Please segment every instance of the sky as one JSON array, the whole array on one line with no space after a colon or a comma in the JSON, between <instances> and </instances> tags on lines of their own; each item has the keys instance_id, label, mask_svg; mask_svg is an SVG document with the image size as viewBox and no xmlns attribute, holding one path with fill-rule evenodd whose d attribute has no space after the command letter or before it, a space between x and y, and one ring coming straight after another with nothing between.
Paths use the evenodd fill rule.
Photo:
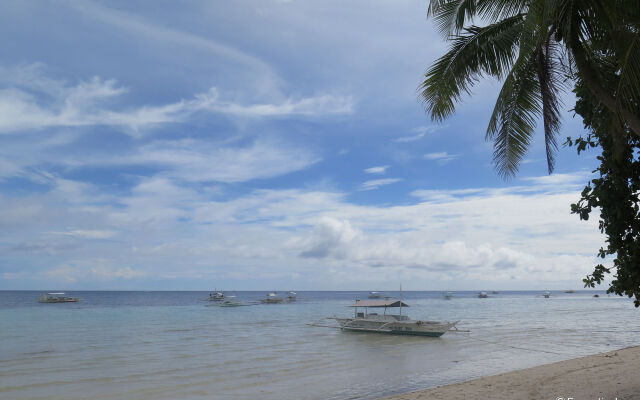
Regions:
<instances>
[{"instance_id":1,"label":"sky","mask_svg":"<svg viewBox=\"0 0 640 400\"><path fill-rule=\"evenodd\" d=\"M446 44L426 15L427 1L280 1L40 1L5 2L0 18L0 166L0 289L191 290L389 290L399 287L410 290L550 289L581 288L581 279L592 270L604 240L594 219L583 222L569 212L596 165L596 153L575 154L574 148L559 148L555 173L548 176L540 129L516 177L505 182L492 167L492 145L483 138L501 82L483 79L458 106L455 115L440 124L427 118L417 92L428 66L446 50ZM582 122L571 113L573 98L564 94L563 125L558 141L583 134Z\"/></svg>"}]
</instances>

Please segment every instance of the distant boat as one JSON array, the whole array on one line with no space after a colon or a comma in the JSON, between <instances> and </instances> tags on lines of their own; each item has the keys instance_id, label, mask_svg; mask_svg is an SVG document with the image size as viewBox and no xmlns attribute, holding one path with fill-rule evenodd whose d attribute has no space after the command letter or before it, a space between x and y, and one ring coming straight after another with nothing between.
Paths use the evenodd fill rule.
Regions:
<instances>
[{"instance_id":1,"label":"distant boat","mask_svg":"<svg viewBox=\"0 0 640 400\"><path fill-rule=\"evenodd\" d=\"M575 293L575 290L565 290L564 293Z\"/></svg>"},{"instance_id":2,"label":"distant boat","mask_svg":"<svg viewBox=\"0 0 640 400\"><path fill-rule=\"evenodd\" d=\"M287 295L287 300L290 301L296 301L297 295L298 294L294 291L289 291Z\"/></svg>"},{"instance_id":3,"label":"distant boat","mask_svg":"<svg viewBox=\"0 0 640 400\"><path fill-rule=\"evenodd\" d=\"M211 301L221 301L225 299L225 297L224 293L216 291L212 292L210 292L208 300Z\"/></svg>"},{"instance_id":4,"label":"distant boat","mask_svg":"<svg viewBox=\"0 0 640 400\"><path fill-rule=\"evenodd\" d=\"M600 297L598 294L594 294L593 297L597 298Z\"/></svg>"},{"instance_id":5,"label":"distant boat","mask_svg":"<svg viewBox=\"0 0 640 400\"><path fill-rule=\"evenodd\" d=\"M235 296L226 296L225 299L220 302L219 306L222 307L233 307L244 306L248 305L237 300Z\"/></svg>"},{"instance_id":6,"label":"distant boat","mask_svg":"<svg viewBox=\"0 0 640 400\"><path fill-rule=\"evenodd\" d=\"M278 296L276 292L271 292L267 294L266 298L260 300L261 303L266 304L278 304L283 302L284 300L283 298Z\"/></svg>"},{"instance_id":7,"label":"distant boat","mask_svg":"<svg viewBox=\"0 0 640 400\"><path fill-rule=\"evenodd\" d=\"M544 292L543 295L544 298L550 298L551 293L548 290Z\"/></svg>"},{"instance_id":8,"label":"distant boat","mask_svg":"<svg viewBox=\"0 0 640 400\"><path fill-rule=\"evenodd\" d=\"M42 295L38 300L38 302L43 303L61 303L78 302L79 299L75 297L67 297L64 292L58 292L54 293L47 293Z\"/></svg>"},{"instance_id":9,"label":"distant boat","mask_svg":"<svg viewBox=\"0 0 640 400\"><path fill-rule=\"evenodd\" d=\"M401 314L402 307L409 307L400 300L356 300L351 307L355 307L354 317L345 318L334 318L339 324L341 329L347 331L381 333L422 336L439 337L454 327L457 322L445 322L433 321L413 320L407 316ZM397 315L387 314L387 308L395 308L400 307L400 313ZM368 313L368 308L384 308L383 314L373 313ZM365 312L359 312L358 307L364 308Z\"/></svg>"},{"instance_id":10,"label":"distant boat","mask_svg":"<svg viewBox=\"0 0 640 400\"><path fill-rule=\"evenodd\" d=\"M381 299L383 297L379 292L373 291L371 293L370 291L368 298L371 299Z\"/></svg>"},{"instance_id":11,"label":"distant boat","mask_svg":"<svg viewBox=\"0 0 640 400\"><path fill-rule=\"evenodd\" d=\"M487 292L482 291L484 292L479 292L477 296L479 298L487 298L489 297L487 293Z\"/></svg>"},{"instance_id":12,"label":"distant boat","mask_svg":"<svg viewBox=\"0 0 640 400\"><path fill-rule=\"evenodd\" d=\"M453 293L449 291L448 291L446 292L445 292L443 296L445 298L443 299L449 300L453 297Z\"/></svg>"},{"instance_id":13,"label":"distant boat","mask_svg":"<svg viewBox=\"0 0 640 400\"><path fill-rule=\"evenodd\" d=\"M495 294L499 294L499 292L497 291L493 291L490 293Z\"/></svg>"}]
</instances>

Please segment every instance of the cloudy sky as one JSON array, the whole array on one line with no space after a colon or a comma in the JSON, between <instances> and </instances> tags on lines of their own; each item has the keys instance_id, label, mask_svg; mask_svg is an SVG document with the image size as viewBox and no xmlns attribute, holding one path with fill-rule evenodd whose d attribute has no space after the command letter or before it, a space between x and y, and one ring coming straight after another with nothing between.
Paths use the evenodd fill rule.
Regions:
<instances>
[{"instance_id":1,"label":"cloudy sky","mask_svg":"<svg viewBox=\"0 0 640 400\"><path fill-rule=\"evenodd\" d=\"M596 164L595 153L576 156L571 148L559 150L556 174L547 176L543 145L539 135L515 179L505 182L497 176L491 163L492 147L483 137L500 83L483 80L454 116L440 125L428 120L416 92L426 68L446 47L426 15L427 1L158 1L80 1L9 1L0 15L0 173L0 289L323 289L395 289L401 283L410 290L581 288L580 279L591 270L603 240L594 221L582 222L568 212ZM571 114L572 99L566 96L562 139L582 133L582 123Z\"/></svg>"}]
</instances>

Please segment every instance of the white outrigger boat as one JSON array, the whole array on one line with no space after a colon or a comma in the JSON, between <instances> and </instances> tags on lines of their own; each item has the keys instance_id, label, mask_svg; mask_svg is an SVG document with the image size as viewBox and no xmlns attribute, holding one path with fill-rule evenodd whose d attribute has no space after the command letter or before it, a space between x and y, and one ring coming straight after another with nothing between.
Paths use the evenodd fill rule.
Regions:
<instances>
[{"instance_id":1,"label":"white outrigger boat","mask_svg":"<svg viewBox=\"0 0 640 400\"><path fill-rule=\"evenodd\" d=\"M267 294L266 298L260 300L261 303L266 304L278 304L283 302L284 300L283 298L278 296L276 292L271 292Z\"/></svg>"},{"instance_id":2,"label":"white outrigger boat","mask_svg":"<svg viewBox=\"0 0 640 400\"><path fill-rule=\"evenodd\" d=\"M212 292L210 292L208 300L211 301L222 301L226 298L225 297L224 293L216 291Z\"/></svg>"},{"instance_id":3,"label":"white outrigger boat","mask_svg":"<svg viewBox=\"0 0 640 400\"><path fill-rule=\"evenodd\" d=\"M54 293L47 293L42 295L38 300L38 302L43 303L61 303L78 302L79 299L75 297L67 297L64 292L58 292Z\"/></svg>"},{"instance_id":4,"label":"white outrigger boat","mask_svg":"<svg viewBox=\"0 0 640 400\"><path fill-rule=\"evenodd\" d=\"M400 300L356 300L355 304L352 305L355 309L354 317L348 318L335 318L342 330L351 331L383 333L437 337L441 336L455 326L458 321L452 322L447 322L414 320L402 314L402 307L409 307ZM398 315L390 314L386 314L387 308L392 308L399 307L400 310ZM373 313L368 312L368 308L384 308L383 314ZM364 308L365 312L359 312L357 308Z\"/></svg>"},{"instance_id":5,"label":"white outrigger boat","mask_svg":"<svg viewBox=\"0 0 640 400\"><path fill-rule=\"evenodd\" d=\"M297 297L297 293L294 291L289 291L287 295L287 301L292 302L292 301L296 301Z\"/></svg>"}]
</instances>

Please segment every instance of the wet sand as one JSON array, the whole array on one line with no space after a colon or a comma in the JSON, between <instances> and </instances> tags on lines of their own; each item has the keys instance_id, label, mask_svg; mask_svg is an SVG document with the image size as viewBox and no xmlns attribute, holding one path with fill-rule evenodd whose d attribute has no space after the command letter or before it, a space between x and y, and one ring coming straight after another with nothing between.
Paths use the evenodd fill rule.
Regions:
<instances>
[{"instance_id":1,"label":"wet sand","mask_svg":"<svg viewBox=\"0 0 640 400\"><path fill-rule=\"evenodd\" d=\"M419 400L490 399L495 400L532 399L567 400L571 398L575 400L623 400L640 399L640 346L638 346L554 363L526 369L449 385L388 397L387 400Z\"/></svg>"}]
</instances>

